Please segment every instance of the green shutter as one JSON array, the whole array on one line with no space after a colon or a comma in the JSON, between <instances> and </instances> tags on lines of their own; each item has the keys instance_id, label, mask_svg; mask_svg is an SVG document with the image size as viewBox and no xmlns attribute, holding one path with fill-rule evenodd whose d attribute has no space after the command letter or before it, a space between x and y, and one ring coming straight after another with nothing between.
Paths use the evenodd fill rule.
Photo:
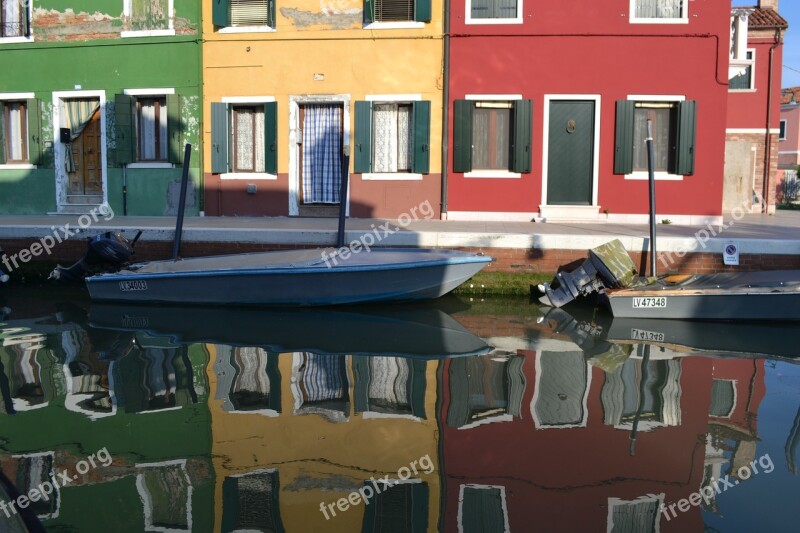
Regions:
<instances>
[{"instance_id":1,"label":"green shutter","mask_svg":"<svg viewBox=\"0 0 800 533\"><path fill-rule=\"evenodd\" d=\"M219 174L228 172L228 108L227 104L215 102L211 104L211 172L215 174Z\"/></svg>"},{"instance_id":2,"label":"green shutter","mask_svg":"<svg viewBox=\"0 0 800 533\"><path fill-rule=\"evenodd\" d=\"M212 0L212 21L215 26L220 27L228 27L230 24L230 0Z\"/></svg>"},{"instance_id":3,"label":"green shutter","mask_svg":"<svg viewBox=\"0 0 800 533\"><path fill-rule=\"evenodd\" d=\"M635 102L627 100L617 100L616 117L615 152L614 157L614 174L630 174L633 170L633 142L634 120Z\"/></svg>"},{"instance_id":4,"label":"green shutter","mask_svg":"<svg viewBox=\"0 0 800 533\"><path fill-rule=\"evenodd\" d=\"M413 166L412 171L416 173L425 174L430 173L430 133L431 105L431 101L417 101L412 104L413 117L412 122L414 130L413 133Z\"/></svg>"},{"instance_id":5,"label":"green shutter","mask_svg":"<svg viewBox=\"0 0 800 533\"><path fill-rule=\"evenodd\" d=\"M372 126L372 106L371 102L365 101L355 101L355 136L354 173L367 173L371 171L371 148Z\"/></svg>"},{"instance_id":6,"label":"green shutter","mask_svg":"<svg viewBox=\"0 0 800 533\"><path fill-rule=\"evenodd\" d=\"M363 20L365 24L373 22L374 18L375 3L374 0L364 0Z\"/></svg>"},{"instance_id":7,"label":"green shutter","mask_svg":"<svg viewBox=\"0 0 800 533\"><path fill-rule=\"evenodd\" d=\"M6 162L5 153L5 115L4 106L2 101L0 101L0 164L4 164Z\"/></svg>"},{"instance_id":8,"label":"green shutter","mask_svg":"<svg viewBox=\"0 0 800 533\"><path fill-rule=\"evenodd\" d=\"M277 160L278 156L277 151L277 102L268 102L264 104L265 145L265 172L271 174L277 174Z\"/></svg>"},{"instance_id":9,"label":"green shutter","mask_svg":"<svg viewBox=\"0 0 800 533\"><path fill-rule=\"evenodd\" d=\"M42 147L41 134L41 112L39 99L27 99L26 105L28 136L28 161L34 165L39 165L41 162Z\"/></svg>"},{"instance_id":10,"label":"green shutter","mask_svg":"<svg viewBox=\"0 0 800 533\"><path fill-rule=\"evenodd\" d=\"M366 356L353 356L352 361L352 367L354 383L354 399L355 413L357 414L365 412L369 410L369 389L371 377L370 364L370 358Z\"/></svg>"},{"instance_id":11,"label":"green shutter","mask_svg":"<svg viewBox=\"0 0 800 533\"><path fill-rule=\"evenodd\" d=\"M267 355L267 374L269 381L269 387L270 389L268 402L269 404L269 408L279 413L281 412L281 376L278 364L280 355L279 353L269 352Z\"/></svg>"},{"instance_id":12,"label":"green shutter","mask_svg":"<svg viewBox=\"0 0 800 533\"><path fill-rule=\"evenodd\" d=\"M128 95L118 93L115 97L115 156L116 164L120 166L133 162L136 152L135 146L134 123L134 98Z\"/></svg>"},{"instance_id":13,"label":"green shutter","mask_svg":"<svg viewBox=\"0 0 800 533\"><path fill-rule=\"evenodd\" d=\"M166 95L167 114L168 158L169 162L176 164L182 164L185 148L182 137L181 99L179 95Z\"/></svg>"},{"instance_id":14,"label":"green shutter","mask_svg":"<svg viewBox=\"0 0 800 533\"><path fill-rule=\"evenodd\" d=\"M524 173L531 173L532 129L532 100L518 100L513 102L514 119L513 158L511 169L513 172Z\"/></svg>"},{"instance_id":15,"label":"green shutter","mask_svg":"<svg viewBox=\"0 0 800 533\"><path fill-rule=\"evenodd\" d=\"M473 102L466 100L456 100L454 103L454 126L453 167L454 172L469 172L472 168L471 162L472 148L472 124Z\"/></svg>"},{"instance_id":16,"label":"green shutter","mask_svg":"<svg viewBox=\"0 0 800 533\"><path fill-rule=\"evenodd\" d=\"M269 6L268 4L269 14L268 25L275 29L276 25L276 0L269 0Z\"/></svg>"},{"instance_id":17,"label":"green shutter","mask_svg":"<svg viewBox=\"0 0 800 533\"><path fill-rule=\"evenodd\" d=\"M420 22L430 22L432 13L431 0L415 0L414 12L414 20Z\"/></svg>"},{"instance_id":18,"label":"green shutter","mask_svg":"<svg viewBox=\"0 0 800 533\"><path fill-rule=\"evenodd\" d=\"M413 415L422 419L426 418L425 406L426 378L427 361L412 359L407 359L411 367L409 385L409 397L411 400L411 407Z\"/></svg>"},{"instance_id":19,"label":"green shutter","mask_svg":"<svg viewBox=\"0 0 800 533\"><path fill-rule=\"evenodd\" d=\"M684 101L677 104L678 121L677 144L675 156L675 168L674 173L680 175L693 175L695 168L696 119L696 115L697 101Z\"/></svg>"}]
</instances>

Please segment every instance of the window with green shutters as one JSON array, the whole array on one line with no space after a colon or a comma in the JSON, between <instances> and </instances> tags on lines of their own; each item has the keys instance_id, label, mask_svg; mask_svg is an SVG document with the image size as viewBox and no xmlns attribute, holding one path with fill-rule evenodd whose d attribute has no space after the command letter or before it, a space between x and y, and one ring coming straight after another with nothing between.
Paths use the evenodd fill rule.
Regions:
<instances>
[{"instance_id":1,"label":"window with green shutters","mask_svg":"<svg viewBox=\"0 0 800 533\"><path fill-rule=\"evenodd\" d=\"M364 0L364 24L391 22L430 22L432 13L431 0Z\"/></svg>"},{"instance_id":2,"label":"window with green shutters","mask_svg":"<svg viewBox=\"0 0 800 533\"><path fill-rule=\"evenodd\" d=\"M614 166L615 174L631 175L638 173L644 174L648 172L647 129L648 120L652 125L654 152L654 166L656 174L693 175L695 164L696 120L696 101L644 101L622 100L617 102Z\"/></svg>"},{"instance_id":3,"label":"window with green shutters","mask_svg":"<svg viewBox=\"0 0 800 533\"><path fill-rule=\"evenodd\" d=\"M355 105L355 135L354 168L356 173L395 174L409 173L426 174L430 172L430 101L395 102L357 101Z\"/></svg>"},{"instance_id":4,"label":"window with green shutters","mask_svg":"<svg viewBox=\"0 0 800 533\"><path fill-rule=\"evenodd\" d=\"M454 105L454 172L502 172L531 173L532 118L533 102L528 100L497 101L493 100L455 100Z\"/></svg>"},{"instance_id":5,"label":"window with green shutters","mask_svg":"<svg viewBox=\"0 0 800 533\"><path fill-rule=\"evenodd\" d=\"M17 164L40 164L42 146L41 137L41 108L39 100L32 98L23 100L0 100L0 164L12 165Z\"/></svg>"},{"instance_id":6,"label":"window with green shutters","mask_svg":"<svg viewBox=\"0 0 800 533\"><path fill-rule=\"evenodd\" d=\"M179 95L171 94L137 95L119 94L115 96L115 162L120 166L135 163L163 163L182 164L184 151L182 119L181 118L181 99Z\"/></svg>"},{"instance_id":7,"label":"window with green shutters","mask_svg":"<svg viewBox=\"0 0 800 533\"><path fill-rule=\"evenodd\" d=\"M211 103L211 159L212 173L219 174L233 173L250 174L277 174L277 105L274 101L260 103Z\"/></svg>"},{"instance_id":8,"label":"window with green shutters","mask_svg":"<svg viewBox=\"0 0 800 533\"><path fill-rule=\"evenodd\" d=\"M212 0L212 21L215 26L222 28L228 27L245 28L275 28L275 0Z\"/></svg>"}]
</instances>

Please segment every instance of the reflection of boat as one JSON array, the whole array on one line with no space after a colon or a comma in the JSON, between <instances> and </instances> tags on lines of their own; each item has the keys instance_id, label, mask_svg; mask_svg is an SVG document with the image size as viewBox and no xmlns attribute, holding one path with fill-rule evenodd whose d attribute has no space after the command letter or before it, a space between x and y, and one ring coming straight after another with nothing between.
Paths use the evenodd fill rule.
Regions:
<instances>
[{"instance_id":1,"label":"reflection of boat","mask_svg":"<svg viewBox=\"0 0 800 533\"><path fill-rule=\"evenodd\" d=\"M800 321L800 270L745 272L730 272L700 275L666 276L658 278L638 277L632 260L619 240L615 240L589 251L589 258L572 273L560 272L552 283L540 285L542 304L560 307L578 297L598 293L609 306L615 317L627 318L697 320L773 320Z\"/></svg>"},{"instance_id":2,"label":"reflection of boat","mask_svg":"<svg viewBox=\"0 0 800 533\"><path fill-rule=\"evenodd\" d=\"M327 309L252 309L93 304L90 313L90 322L93 327L117 329L142 330L154 335L171 336L176 342L187 343L207 342L235 346L260 346L272 352L308 352L332 354L353 354L422 357L439 357L453 355L473 355L487 353L490 347L447 314L436 308L419 306L343 308Z\"/></svg>"},{"instance_id":3,"label":"reflection of boat","mask_svg":"<svg viewBox=\"0 0 800 533\"><path fill-rule=\"evenodd\" d=\"M95 300L138 302L167 302L181 304L281 305L327 305L390 301L434 299L448 293L467 280L491 262L491 258L459 251L424 249L373 249L356 253L345 248L335 249L290 250L260 253L149 262L134 264L114 273L99 274L86 279L91 298Z\"/></svg>"},{"instance_id":4,"label":"reflection of boat","mask_svg":"<svg viewBox=\"0 0 800 533\"><path fill-rule=\"evenodd\" d=\"M589 307L575 304L566 308L543 308L544 315L541 321L549 323L554 332L566 335L582 349L588 357L607 352L615 345L651 344L671 349L672 351L712 356L732 356L800 358L800 351L797 347L796 336L796 326L792 324L782 324L727 322L716 322L712 324L702 321L611 317L607 315L592 313Z\"/></svg>"}]
</instances>

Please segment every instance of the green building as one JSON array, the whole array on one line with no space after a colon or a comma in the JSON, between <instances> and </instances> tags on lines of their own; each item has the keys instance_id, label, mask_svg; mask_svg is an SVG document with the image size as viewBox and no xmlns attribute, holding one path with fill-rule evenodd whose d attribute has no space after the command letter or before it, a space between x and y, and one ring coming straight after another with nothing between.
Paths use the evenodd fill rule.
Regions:
<instances>
[{"instance_id":1,"label":"green building","mask_svg":"<svg viewBox=\"0 0 800 533\"><path fill-rule=\"evenodd\" d=\"M187 199L187 214L199 213L201 180L201 34L199 1L151 0L0 0L0 195L0 214L88 213L105 203L118 215L164 215L176 212L185 143L193 144L190 166L191 185Z\"/></svg>"}]
</instances>

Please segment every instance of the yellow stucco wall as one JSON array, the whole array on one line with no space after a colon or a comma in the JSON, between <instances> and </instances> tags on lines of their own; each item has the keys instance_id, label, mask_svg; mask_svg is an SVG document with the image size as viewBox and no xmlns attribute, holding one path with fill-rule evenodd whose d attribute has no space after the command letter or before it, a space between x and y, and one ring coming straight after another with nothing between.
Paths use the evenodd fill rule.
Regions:
<instances>
[{"instance_id":1,"label":"yellow stucco wall","mask_svg":"<svg viewBox=\"0 0 800 533\"><path fill-rule=\"evenodd\" d=\"M223 494L223 484L226 477L266 469L277 469L280 477L280 516L286 531L319 531L332 526L339 531L360 531L366 506L362 503L326 519L320 510L320 502L333 503L361 487L372 475L377 479L387 475L396 480L398 470L428 455L433 466L433 472L411 476L427 483L429 490L428 515L428 530L434 531L439 520L440 494L438 432L436 412L437 361L430 361L426 363L425 419L393 418L368 418L354 413L353 402L354 395L352 357L346 357L350 387L350 412L346 421L330 422L315 414L294 415L294 398L291 384L293 355L281 353L278 364L281 378L281 413L275 417L261 414L225 412L218 397L218 382L213 363L207 367L211 391L209 403L212 422L212 454L216 478L215 501L215 531L221 530ZM212 362L217 360L217 346L207 345Z\"/></svg>"},{"instance_id":2,"label":"yellow stucco wall","mask_svg":"<svg viewBox=\"0 0 800 533\"><path fill-rule=\"evenodd\" d=\"M367 95L419 94L422 100L431 100L431 139L441 139L443 73L442 4L440 0L432 0L432 20L418 28L396 29L364 29L362 21L362 2L350 0L296 0L290 5L279 1L276 12L276 32L220 33L212 23L211 2L203 2L204 114L210 118L210 102L221 102L223 97L263 96L275 98L278 108L278 174L289 173L290 128L289 95L346 95L350 102L349 124L344 124L352 133L354 117L352 102L365 99ZM205 168L210 168L210 120L204 120ZM441 152L436 149L431 152L430 173L441 173Z\"/></svg>"}]
</instances>

